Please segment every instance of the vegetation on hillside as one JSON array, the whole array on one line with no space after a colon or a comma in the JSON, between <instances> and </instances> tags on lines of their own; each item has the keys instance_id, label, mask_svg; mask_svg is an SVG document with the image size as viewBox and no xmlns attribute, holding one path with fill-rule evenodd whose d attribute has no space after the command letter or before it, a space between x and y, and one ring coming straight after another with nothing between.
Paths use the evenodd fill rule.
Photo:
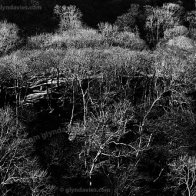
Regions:
<instances>
[{"instance_id":1,"label":"vegetation on hillside","mask_svg":"<svg viewBox=\"0 0 196 196\"><path fill-rule=\"evenodd\" d=\"M75 6L55 6L54 13L59 19L58 29L52 33L44 32L24 38L20 34L20 29L14 24L3 20L0 24L0 34L2 38L0 42L0 102L1 106L0 113L0 194L4 196L13 196L17 195L34 196L96 195L101 196L124 196L131 195L140 196L183 195L194 196L196 192L196 169L195 165L196 147L196 121L196 44L194 11L189 12L180 4L166 3L158 7L136 5L132 4L127 12L117 18L113 25L107 22L100 22L97 29L93 29L84 24L81 11Z\"/></svg>"}]
</instances>

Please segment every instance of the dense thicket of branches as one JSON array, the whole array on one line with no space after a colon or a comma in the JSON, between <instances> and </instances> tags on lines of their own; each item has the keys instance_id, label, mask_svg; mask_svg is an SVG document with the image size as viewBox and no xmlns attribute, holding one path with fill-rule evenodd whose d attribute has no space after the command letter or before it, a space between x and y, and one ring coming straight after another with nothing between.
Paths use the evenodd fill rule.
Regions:
<instances>
[{"instance_id":1,"label":"dense thicket of branches","mask_svg":"<svg viewBox=\"0 0 196 196\"><path fill-rule=\"evenodd\" d=\"M5 20L0 21L0 155L0 195L7 196L23 195L30 196L54 196L77 195L122 196L132 195L139 196L160 196L165 195L194 196L196 192L196 139L196 91L195 87L196 69L196 10L188 11L183 4L165 3L158 6L145 6L139 2L131 4L127 12L116 18L113 24L102 22L97 25L97 30L88 27L82 19L86 15L79 8L73 5L69 6L56 5L57 2L52 1L54 5L51 13L58 22L57 29L50 33L45 32L37 35L27 36L25 40L21 34L20 26ZM116 4L113 2L104 0L103 4ZM46 2L39 2L48 11ZM98 7L102 5L94 1L93 5ZM88 2L84 0L84 9ZM89 193L80 193L87 189ZM30 19L33 14L29 12Z\"/></svg>"}]
</instances>

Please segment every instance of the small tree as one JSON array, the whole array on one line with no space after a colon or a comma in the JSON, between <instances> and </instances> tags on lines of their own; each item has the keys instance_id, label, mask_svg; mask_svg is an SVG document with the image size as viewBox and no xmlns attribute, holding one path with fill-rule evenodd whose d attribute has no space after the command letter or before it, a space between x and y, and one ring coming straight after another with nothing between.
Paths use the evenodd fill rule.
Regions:
<instances>
[{"instance_id":1,"label":"small tree","mask_svg":"<svg viewBox=\"0 0 196 196\"><path fill-rule=\"evenodd\" d=\"M196 183L196 160L195 156L191 156L185 155L178 158L178 159L173 161L170 165L170 166L172 173L172 177L174 181L175 181L178 188L184 185L184 192L183 194L185 195L187 191L188 195L189 196L195 195L196 189L195 187Z\"/></svg>"},{"instance_id":2,"label":"small tree","mask_svg":"<svg viewBox=\"0 0 196 196\"><path fill-rule=\"evenodd\" d=\"M120 30L124 30L133 31L136 27L136 22L139 12L139 5L137 4L131 4L130 8L127 13L123 14L124 15L119 16L115 22L116 23L114 24L118 26Z\"/></svg>"},{"instance_id":3,"label":"small tree","mask_svg":"<svg viewBox=\"0 0 196 196\"><path fill-rule=\"evenodd\" d=\"M107 23L99 23L98 25L99 31L100 31L105 43L111 45L112 45L113 41L113 40L116 36L118 33L118 27L115 25L114 25Z\"/></svg>"},{"instance_id":4,"label":"small tree","mask_svg":"<svg viewBox=\"0 0 196 196\"><path fill-rule=\"evenodd\" d=\"M19 39L18 34L19 29L18 28L15 24L8 23L7 21L2 21L4 22L0 22L0 53L3 54L1 53L6 53L10 50L14 48Z\"/></svg>"},{"instance_id":5,"label":"small tree","mask_svg":"<svg viewBox=\"0 0 196 196\"><path fill-rule=\"evenodd\" d=\"M59 23L60 31L62 32L68 30L74 30L80 28L82 26L81 19L82 15L79 9L75 8L77 7L72 5L70 6L62 6L56 5L54 9L54 13L58 16L59 16L60 20L60 25Z\"/></svg>"},{"instance_id":6,"label":"small tree","mask_svg":"<svg viewBox=\"0 0 196 196\"><path fill-rule=\"evenodd\" d=\"M187 12L186 19L187 22L189 22L189 28L196 28L196 11L190 11L192 12Z\"/></svg>"},{"instance_id":7,"label":"small tree","mask_svg":"<svg viewBox=\"0 0 196 196\"><path fill-rule=\"evenodd\" d=\"M163 7L159 8L160 7L152 8L151 9L148 7L146 8L149 15L147 16L146 23L146 28L148 32L148 38L150 43L155 44L158 42L163 35L163 33L167 28L171 28L175 26L180 24L180 17L182 10L180 6L175 4L164 4Z\"/></svg>"},{"instance_id":8,"label":"small tree","mask_svg":"<svg viewBox=\"0 0 196 196\"><path fill-rule=\"evenodd\" d=\"M196 11L194 10L195 11L188 12L186 16L186 20L189 24L189 31L192 38L196 39Z\"/></svg>"},{"instance_id":9,"label":"small tree","mask_svg":"<svg viewBox=\"0 0 196 196\"><path fill-rule=\"evenodd\" d=\"M15 124L15 119L12 111L9 107L5 109L0 109L0 194L3 196L12 195L14 190L20 190L20 195L24 195L24 193L32 196L36 196L40 195L44 196L47 195L51 195L54 190L54 186L47 185L47 172L39 168L38 162L35 158L31 158L30 155L32 147L32 141L25 139L26 135L24 131L24 127L19 123Z\"/></svg>"}]
</instances>

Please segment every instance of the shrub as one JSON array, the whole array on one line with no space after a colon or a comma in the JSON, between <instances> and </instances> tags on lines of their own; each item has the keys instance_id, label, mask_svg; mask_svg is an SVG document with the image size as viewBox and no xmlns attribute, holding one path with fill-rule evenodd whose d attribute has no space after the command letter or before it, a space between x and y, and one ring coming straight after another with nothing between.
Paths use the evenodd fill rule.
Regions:
<instances>
[{"instance_id":1,"label":"shrub","mask_svg":"<svg viewBox=\"0 0 196 196\"><path fill-rule=\"evenodd\" d=\"M147 46L144 40L140 39L140 37L139 36L134 34L134 33L127 32L125 31L126 32L121 32L116 35L113 40L113 45L118 46L125 48L128 48L132 50L142 50L147 49Z\"/></svg>"},{"instance_id":2,"label":"shrub","mask_svg":"<svg viewBox=\"0 0 196 196\"><path fill-rule=\"evenodd\" d=\"M8 23L7 21L2 21L4 22L0 22L0 53L6 53L12 49L14 49L16 46L19 39L18 34L19 29L18 28L15 24Z\"/></svg>"},{"instance_id":3,"label":"shrub","mask_svg":"<svg viewBox=\"0 0 196 196\"><path fill-rule=\"evenodd\" d=\"M103 36L107 36L106 37L115 35L118 31L118 27L109 23L99 23L98 26L99 30Z\"/></svg>"},{"instance_id":4,"label":"shrub","mask_svg":"<svg viewBox=\"0 0 196 196\"><path fill-rule=\"evenodd\" d=\"M147 48L144 41L143 40L139 38L139 35L129 32L118 32L118 30L117 26L114 26L108 23L100 23L99 26L100 33L97 31L93 29L87 28L82 28L78 30L68 30L61 33L51 34L43 34L36 36L30 37L28 41L28 46L30 49L34 49L49 48L49 47L58 49L59 48L78 48L76 49L83 48L89 48L87 47L96 48L101 48L111 46L119 46L125 48L129 48L132 50L140 50L147 49Z\"/></svg>"},{"instance_id":5,"label":"shrub","mask_svg":"<svg viewBox=\"0 0 196 196\"><path fill-rule=\"evenodd\" d=\"M188 22L189 26L188 27L190 35L190 36L192 39L196 39L196 11L195 10L187 12L185 17L185 21Z\"/></svg>"},{"instance_id":6,"label":"shrub","mask_svg":"<svg viewBox=\"0 0 196 196\"><path fill-rule=\"evenodd\" d=\"M189 29L189 32L190 38L196 40L196 28L193 28Z\"/></svg>"},{"instance_id":7,"label":"shrub","mask_svg":"<svg viewBox=\"0 0 196 196\"><path fill-rule=\"evenodd\" d=\"M52 34L42 34L34 36L28 38L28 42L27 45L28 43L27 47L31 49L39 49L44 48L50 46L50 42L52 37Z\"/></svg>"},{"instance_id":8,"label":"shrub","mask_svg":"<svg viewBox=\"0 0 196 196\"><path fill-rule=\"evenodd\" d=\"M189 22L189 28L196 28L196 11L195 10L193 11L187 12L186 17L186 21Z\"/></svg>"},{"instance_id":9,"label":"shrub","mask_svg":"<svg viewBox=\"0 0 196 196\"><path fill-rule=\"evenodd\" d=\"M21 52L19 51L15 51L17 52L14 52L9 55L3 56L5 57L0 58L0 81L1 81L3 85L3 83L7 83L7 84L11 82L16 79L22 82L22 79L23 75L27 70L27 66L25 60L28 57L24 56L20 56L21 54Z\"/></svg>"},{"instance_id":10,"label":"shrub","mask_svg":"<svg viewBox=\"0 0 196 196\"><path fill-rule=\"evenodd\" d=\"M155 62L154 64L155 66L157 76L166 78L170 79L174 82L176 81L186 86L186 88L187 92L189 88L190 91L193 88L195 79L194 79L196 74L195 70L195 66L196 62L195 53L194 49L189 50L190 48L189 44L193 45L191 44L193 43L189 43L190 40L187 38L188 40L189 41L183 45L183 43L180 44L176 46L177 45L173 45L168 48L165 45L163 49L160 48L155 51L154 50ZM181 46L186 46L186 44L188 45L186 49ZM186 38L184 41L186 42Z\"/></svg>"},{"instance_id":11,"label":"shrub","mask_svg":"<svg viewBox=\"0 0 196 196\"><path fill-rule=\"evenodd\" d=\"M14 87L15 83L15 80L17 80L19 86L24 87L28 81L32 78L34 78L34 80L32 81L39 80L39 76L43 77L48 74L48 77L53 74L54 74L58 71L58 67L60 63L61 59L65 54L65 52L61 50L47 49L49 50L42 50L18 51L9 55L0 58L0 81L2 85L7 85L13 87ZM36 76L37 78L34 77Z\"/></svg>"},{"instance_id":12,"label":"shrub","mask_svg":"<svg viewBox=\"0 0 196 196\"><path fill-rule=\"evenodd\" d=\"M175 37L182 36L187 36L189 32L187 28L184 26L176 26L176 27L168 29L164 32L164 38L167 39L171 39Z\"/></svg>"},{"instance_id":13,"label":"shrub","mask_svg":"<svg viewBox=\"0 0 196 196\"><path fill-rule=\"evenodd\" d=\"M113 38L117 35L118 31L118 27L115 25L114 25L107 23L101 23L97 25L99 26L98 27L100 32L103 37L103 38L105 41L106 45L112 45L113 41Z\"/></svg>"},{"instance_id":14,"label":"shrub","mask_svg":"<svg viewBox=\"0 0 196 196\"><path fill-rule=\"evenodd\" d=\"M47 75L49 77L53 73L57 70L55 70L59 65L61 58L64 56L65 52L61 50L48 49L44 51L42 50L36 50L31 53L25 61L25 62L27 65L27 72L30 74L28 74L30 77L35 76L43 76Z\"/></svg>"},{"instance_id":15,"label":"shrub","mask_svg":"<svg viewBox=\"0 0 196 196\"><path fill-rule=\"evenodd\" d=\"M52 36L51 41L51 46L54 46L58 48L68 48L70 47L75 48L98 47L102 46L104 42L104 41L101 34L99 34L96 30L90 29L81 29L78 31L67 31L62 34L56 34Z\"/></svg>"},{"instance_id":16,"label":"shrub","mask_svg":"<svg viewBox=\"0 0 196 196\"><path fill-rule=\"evenodd\" d=\"M194 41L189 38L183 36L180 36L176 37L168 41L168 45L171 46L186 50L191 50L195 48L195 46Z\"/></svg>"},{"instance_id":17,"label":"shrub","mask_svg":"<svg viewBox=\"0 0 196 196\"><path fill-rule=\"evenodd\" d=\"M99 29L103 38L104 44L105 42L104 46L117 46L125 48L128 48L132 50L140 50L147 49L147 48L144 41L143 40L139 38L138 32L135 34L128 31L121 32L117 31L119 30L118 26L109 24L110 23L100 23L99 25Z\"/></svg>"},{"instance_id":18,"label":"shrub","mask_svg":"<svg viewBox=\"0 0 196 196\"><path fill-rule=\"evenodd\" d=\"M187 63L185 59L184 61L180 56L174 56L170 53L166 51L162 50L156 50L154 53L156 57L155 63L155 67L157 75L160 77L172 78L176 80L180 78L181 73L185 72L185 67L187 67Z\"/></svg>"},{"instance_id":19,"label":"shrub","mask_svg":"<svg viewBox=\"0 0 196 196\"><path fill-rule=\"evenodd\" d=\"M75 36L71 37L68 41L71 47L79 48L94 47L92 48L96 47L99 47L103 45L104 41L102 37L96 30L90 29L81 29Z\"/></svg>"},{"instance_id":20,"label":"shrub","mask_svg":"<svg viewBox=\"0 0 196 196\"><path fill-rule=\"evenodd\" d=\"M111 47L107 49L98 49L94 50L89 48L87 49L78 49L80 50L72 49L68 50L64 59L63 63L64 69L68 71L68 73L77 74L82 77L91 76L102 73L104 75L104 79L111 80L122 73L129 75L133 74L137 72L142 72L145 74L149 74L153 72L153 56L146 51L142 52L136 51L131 51L127 49L123 49L118 47Z\"/></svg>"}]
</instances>

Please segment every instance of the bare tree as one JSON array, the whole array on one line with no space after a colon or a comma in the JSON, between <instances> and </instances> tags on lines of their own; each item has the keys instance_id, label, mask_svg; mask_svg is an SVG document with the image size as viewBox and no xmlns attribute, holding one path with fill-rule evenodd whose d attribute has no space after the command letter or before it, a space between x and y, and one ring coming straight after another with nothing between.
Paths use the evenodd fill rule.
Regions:
<instances>
[{"instance_id":1,"label":"bare tree","mask_svg":"<svg viewBox=\"0 0 196 196\"><path fill-rule=\"evenodd\" d=\"M16 122L13 116L12 110L8 108L4 110L0 109L0 192L2 196L7 196L7 194L12 192L12 188L18 184L22 184L31 190L31 196L51 195L52 191L54 191L54 187L47 184L47 172L40 169L38 163L36 159L29 156L32 148L32 143L31 145L30 140L26 139L26 135L24 131L24 127L19 123L16 124Z\"/></svg>"},{"instance_id":2,"label":"bare tree","mask_svg":"<svg viewBox=\"0 0 196 196\"><path fill-rule=\"evenodd\" d=\"M185 196L187 192L188 194L188 196L194 196L196 191L196 187L195 189L196 183L196 157L194 156L188 156L187 154L185 155L180 157L169 164L171 169L171 176L172 178L176 183L177 188L181 187L183 184L185 188L183 193Z\"/></svg>"}]
</instances>

